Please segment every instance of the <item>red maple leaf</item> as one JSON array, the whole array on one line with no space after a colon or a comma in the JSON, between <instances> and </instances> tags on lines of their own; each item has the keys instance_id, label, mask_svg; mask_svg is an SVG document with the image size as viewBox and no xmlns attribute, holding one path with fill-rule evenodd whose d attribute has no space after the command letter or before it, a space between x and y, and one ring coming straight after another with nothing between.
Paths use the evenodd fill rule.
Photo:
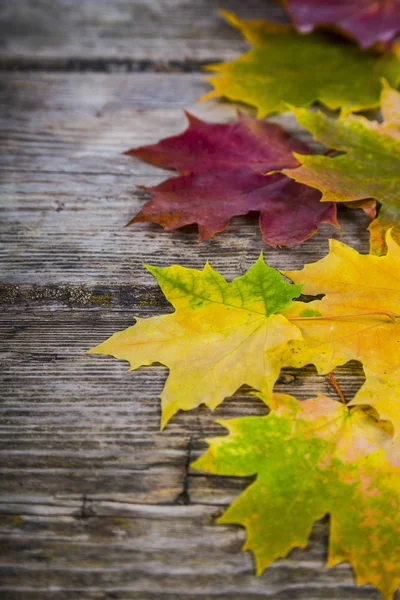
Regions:
<instances>
[{"instance_id":1,"label":"red maple leaf","mask_svg":"<svg viewBox=\"0 0 400 600\"><path fill-rule=\"evenodd\" d=\"M189 123L188 127L182 134L164 139L156 144L132 149L125 153L159 166L177 170L181 175L169 179L154 187L144 187L153 197L129 223L151 221L159 224L166 229L174 229L194 223L198 223L200 239L205 239L222 230L227 226L231 217L257 210L260 214L260 226L264 242L274 246L291 246L300 243L314 234L320 223L329 223L339 228L336 218L336 206L332 203L320 203L320 192L291 180L279 173L267 174L272 171L288 167L295 167L299 164L292 152L307 154L311 151L306 144L292 137L278 125L239 114L238 120L231 124L210 124L186 112Z\"/></svg>"},{"instance_id":2,"label":"red maple leaf","mask_svg":"<svg viewBox=\"0 0 400 600\"><path fill-rule=\"evenodd\" d=\"M308 33L317 25L333 25L354 38L363 49L378 43L388 47L395 35L400 29L400 0L283 0L299 32Z\"/></svg>"}]
</instances>

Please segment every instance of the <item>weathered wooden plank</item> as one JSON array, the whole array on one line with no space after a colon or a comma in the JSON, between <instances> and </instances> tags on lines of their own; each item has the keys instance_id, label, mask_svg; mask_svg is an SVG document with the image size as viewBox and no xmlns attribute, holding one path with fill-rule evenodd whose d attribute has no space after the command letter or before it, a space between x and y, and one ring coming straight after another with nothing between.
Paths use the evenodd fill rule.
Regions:
<instances>
[{"instance_id":1,"label":"weathered wooden plank","mask_svg":"<svg viewBox=\"0 0 400 600\"><path fill-rule=\"evenodd\" d=\"M104 0L86 0L82 2L71 0L56 0L50 3L45 0L23 1L3 0L0 6L0 35L3 61L17 62L24 58L31 66L39 63L48 65L69 66L90 62L92 68L102 68L96 60L111 62L107 69L123 68L132 61L158 61L158 69L166 61L205 61L231 58L247 47L240 37L227 25L218 13L219 6L235 12L244 18L264 17L277 21L285 20L285 14L281 6L272 0L248 0L244 3L239 0L225 0L217 3L212 0L135 0L115 0L111 3ZM117 62L113 66L112 61L125 61L121 64Z\"/></svg>"},{"instance_id":2,"label":"weathered wooden plank","mask_svg":"<svg viewBox=\"0 0 400 600\"><path fill-rule=\"evenodd\" d=\"M0 77L1 131L9 145L1 150L5 161L0 167L5 168L18 166L27 171L30 160L42 161L43 170L54 171L54 164L43 161L59 161L57 172L69 172L126 175L151 173L150 167L121 154L127 147L152 142L155 136L171 135L183 128L186 122L182 109L191 110L200 117L214 121L234 119L236 108L232 102L197 102L210 88L202 73L139 73L135 74L71 73L38 73L2 72ZM270 118L305 139L307 133L301 130L290 112ZM104 162L96 163L94 156Z\"/></svg>"},{"instance_id":3,"label":"weathered wooden plank","mask_svg":"<svg viewBox=\"0 0 400 600\"><path fill-rule=\"evenodd\" d=\"M91 593L115 594L119 597L149 598L153 597L246 599L251 598L308 598L321 600L327 598L378 598L378 594L369 588L358 589L355 596L350 568L342 566L327 570L323 568L327 530L326 521L316 525L306 550L295 550L287 559L276 562L261 578L254 577L252 561L248 553L239 553L244 537L243 531L225 526L213 527L212 520L219 514L215 507L193 506L156 507L104 501L90 503L90 513L84 518L77 510L70 515L56 516L23 513L18 517L0 516L0 526L13 568L1 561L0 570L3 589L20 588L24 593L34 590L48 592L50 586L56 591L74 592L83 598L89 598ZM21 586L21 575L27 584Z\"/></svg>"}]
</instances>

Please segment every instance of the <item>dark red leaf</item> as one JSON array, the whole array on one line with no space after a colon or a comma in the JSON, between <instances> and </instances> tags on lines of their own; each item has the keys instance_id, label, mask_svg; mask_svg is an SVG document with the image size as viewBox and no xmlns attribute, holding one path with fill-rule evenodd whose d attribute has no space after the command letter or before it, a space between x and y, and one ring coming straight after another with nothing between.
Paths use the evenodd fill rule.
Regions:
<instances>
[{"instance_id":1,"label":"dark red leaf","mask_svg":"<svg viewBox=\"0 0 400 600\"><path fill-rule=\"evenodd\" d=\"M355 39L363 49L379 43L387 47L400 29L400 0L286 0L287 9L296 27L300 32L309 33L316 25L331 25L335 26Z\"/></svg>"},{"instance_id":2,"label":"dark red leaf","mask_svg":"<svg viewBox=\"0 0 400 600\"><path fill-rule=\"evenodd\" d=\"M282 174L266 174L272 171L299 164L292 151L307 154L311 151L304 143L293 138L278 125L255 119L240 114L237 122L230 124L209 124L187 113L189 126L182 134L165 139L156 144L130 150L126 154L139 157L155 165L178 170L182 175L167 180L155 187L145 189L154 196L130 222L152 221L169 230L195 223L199 226L200 239L205 239L222 230L226 227L231 217L254 211L260 211L260 225L264 241L273 246L292 246L303 241L315 233L320 223L329 223L337 227L336 208L333 203L320 203L320 193L309 187L292 181Z\"/></svg>"}]
</instances>

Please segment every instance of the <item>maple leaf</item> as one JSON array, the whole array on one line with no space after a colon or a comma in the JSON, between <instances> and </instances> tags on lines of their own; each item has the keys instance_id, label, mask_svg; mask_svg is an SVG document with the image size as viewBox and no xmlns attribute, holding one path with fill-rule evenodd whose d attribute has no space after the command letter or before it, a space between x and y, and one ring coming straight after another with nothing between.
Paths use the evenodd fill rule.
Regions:
<instances>
[{"instance_id":1,"label":"maple leaf","mask_svg":"<svg viewBox=\"0 0 400 600\"><path fill-rule=\"evenodd\" d=\"M391 54L380 55L364 51L349 43L338 44L330 37L318 32L303 37L289 26L273 24L263 20L242 21L234 15L225 11L223 13L229 22L241 32L247 41L254 45L253 49L232 62L212 65L206 68L218 74L207 79L216 88L203 98L221 96L257 107L259 118L274 112L287 111L287 103L298 107L310 105L317 101L333 110L340 109L345 114L379 106L380 81L383 76L395 87L400 81L400 48L395 46Z\"/></svg>"},{"instance_id":2,"label":"maple leaf","mask_svg":"<svg viewBox=\"0 0 400 600\"><path fill-rule=\"evenodd\" d=\"M373 221L369 227L371 234L371 251L380 255L386 251L385 236L387 229L393 228L392 235L400 242L400 94L385 84L381 97L383 120L382 124L355 115L342 119L335 120L319 112L315 113L302 109L294 109L294 113L299 123L311 132L316 139L329 146L346 153L334 158L320 155L310 157L295 155L303 165L296 169L284 169L283 172L297 181L315 187L323 192L322 201L346 202L368 198L374 198L383 204L377 219Z\"/></svg>"},{"instance_id":3,"label":"maple leaf","mask_svg":"<svg viewBox=\"0 0 400 600\"><path fill-rule=\"evenodd\" d=\"M302 142L293 138L278 125L261 121L239 114L239 120L232 124L209 124L187 113L189 127L182 134L164 139L156 144L129 150L127 154L135 156L159 166L178 170L182 175L167 180L155 187L144 188L154 196L129 223L148 221L156 222L166 229L173 229L198 222L200 239L205 239L224 229L232 216L245 214L251 211L260 211L260 227L264 241L273 246L292 246L303 241L316 233L319 223L329 223L339 228L336 218L336 206L332 203L324 206L320 202L320 193L312 188L296 183L279 173L265 175L269 171L299 165L298 161L293 157L292 152L309 153L310 149Z\"/></svg>"},{"instance_id":4,"label":"maple leaf","mask_svg":"<svg viewBox=\"0 0 400 600\"><path fill-rule=\"evenodd\" d=\"M353 404L371 404L382 418L392 421L397 435L400 429L400 249L388 233L387 238L388 252L385 256L362 255L346 245L331 239L329 255L314 263L307 265L302 270L285 272L296 284L303 284L303 292L312 295L324 293L324 298L307 304L296 302L282 312L292 323L296 323L302 332L304 342L295 344L290 348L291 356L286 361L293 366L299 367L309 363L314 364L320 373L329 372L338 365L354 359L362 362L367 381L352 401ZM304 314L305 305L310 310L315 311L314 316Z\"/></svg>"},{"instance_id":5,"label":"maple leaf","mask_svg":"<svg viewBox=\"0 0 400 600\"><path fill-rule=\"evenodd\" d=\"M209 448L191 467L226 476L257 476L256 480L233 503L217 522L243 525L248 537L243 549L252 550L258 575L272 562L286 555L292 548L305 546L314 523L325 515L330 513L331 523L328 566L346 560L352 564L358 584L371 583L389 600L400 583L400 467L388 461L386 454L391 455L391 430L387 423L380 421L374 411L367 407L348 407L322 396L300 402L289 396L275 395L269 403L273 410L265 417L246 417L219 422L229 430L229 435L208 440Z\"/></svg>"},{"instance_id":6,"label":"maple leaf","mask_svg":"<svg viewBox=\"0 0 400 600\"><path fill-rule=\"evenodd\" d=\"M400 28L400 0L347 0L339 2L335 0L284 0L285 5L294 22L295 27L302 33L310 33L317 25L333 25L354 38L362 48L366 48L380 42L386 47L390 47L390 43Z\"/></svg>"},{"instance_id":7,"label":"maple leaf","mask_svg":"<svg viewBox=\"0 0 400 600\"><path fill-rule=\"evenodd\" d=\"M242 276L229 283L207 263L202 271L175 266L163 268L147 266L148 270L154 275L166 297L176 309L175 313L144 319L137 319L136 325L116 334L88 352L109 355L129 361L131 370L157 361L170 368L170 373L161 396L162 412L162 428L179 409L188 410L204 403L213 410L226 397L232 394L245 383L269 395L281 369L281 358L289 340L301 338L299 328L277 313L290 305L301 292L301 286L286 283L278 272L266 265L261 255L257 262Z\"/></svg>"}]
</instances>

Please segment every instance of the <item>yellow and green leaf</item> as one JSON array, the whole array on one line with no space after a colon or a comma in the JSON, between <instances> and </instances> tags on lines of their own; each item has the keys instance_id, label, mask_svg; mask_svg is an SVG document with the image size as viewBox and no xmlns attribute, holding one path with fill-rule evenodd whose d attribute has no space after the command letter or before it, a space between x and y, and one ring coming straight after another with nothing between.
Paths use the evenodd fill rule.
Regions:
<instances>
[{"instance_id":1,"label":"yellow and green leaf","mask_svg":"<svg viewBox=\"0 0 400 600\"><path fill-rule=\"evenodd\" d=\"M313 134L318 141L344 153L335 157L319 155L315 156L295 155L302 165L294 169L285 169L283 172L294 180L318 189L323 193L321 201L349 202L372 198L383 204L377 218L369 226L371 234L371 251L377 254L383 254L386 250L385 236L387 231L392 228L392 236L400 242L400 93L385 85L381 96L383 123L378 123L359 116L352 115L342 119L333 119L320 112L314 113L304 109L292 109L299 123Z\"/></svg>"},{"instance_id":2,"label":"yellow and green leaf","mask_svg":"<svg viewBox=\"0 0 400 600\"><path fill-rule=\"evenodd\" d=\"M379 107L382 76L395 88L400 82L400 47L395 44L391 53L380 55L371 51L364 51L348 42L339 43L331 36L318 32L303 36L289 26L274 24L264 20L243 21L233 14L222 11L228 22L239 30L253 48L232 62L212 65L206 68L217 74L207 79L215 89L205 97L221 96L255 106L259 117L273 113L287 111L287 103L301 108L319 102L332 110L340 109L343 114Z\"/></svg>"},{"instance_id":3,"label":"yellow and green leaf","mask_svg":"<svg viewBox=\"0 0 400 600\"><path fill-rule=\"evenodd\" d=\"M244 548L253 551L258 575L273 561L286 555L292 548L306 546L314 522L330 514L331 524L328 565L343 561L352 563L358 584L371 583L389 600L400 582L400 467L385 458L392 450L392 432L389 424L381 421L372 409L357 407L350 408L322 396L301 402L289 396L275 395L270 402L272 410L267 417L246 417L220 423L229 430L229 435L208 440L209 450L191 466L217 475L238 476L256 476L256 480L233 503L219 520L220 523L232 523L241 525L246 529L247 537Z\"/></svg>"},{"instance_id":4,"label":"yellow and green leaf","mask_svg":"<svg viewBox=\"0 0 400 600\"><path fill-rule=\"evenodd\" d=\"M162 410L162 427L179 410L189 410L203 403L213 409L243 384L247 384L269 395L281 369L281 359L290 340L299 339L301 335L297 326L278 313L291 305L293 299L301 294L301 287L287 283L277 271L266 265L261 256L247 273L229 283L207 263L202 271L176 266L163 268L147 267L157 280L166 297L176 309L175 313L144 319L138 318L135 325L115 334L88 352L109 355L129 361L131 370L157 362L169 367L170 372L161 396Z\"/></svg>"}]
</instances>

